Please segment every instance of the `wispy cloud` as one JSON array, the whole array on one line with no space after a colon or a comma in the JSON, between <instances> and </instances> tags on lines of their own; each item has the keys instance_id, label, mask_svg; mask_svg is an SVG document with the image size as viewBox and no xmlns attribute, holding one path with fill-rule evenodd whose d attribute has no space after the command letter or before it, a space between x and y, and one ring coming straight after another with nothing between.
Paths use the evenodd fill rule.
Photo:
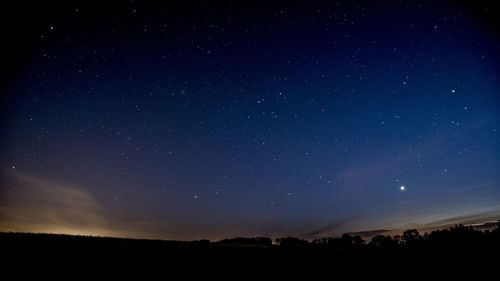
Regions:
<instances>
[{"instance_id":1,"label":"wispy cloud","mask_svg":"<svg viewBox=\"0 0 500 281\"><path fill-rule=\"evenodd\" d=\"M370 238L374 236L379 235L386 234L392 231L393 230L385 229L378 229L374 230L369 230L365 231L353 232L345 233L354 236L360 236L363 238Z\"/></svg>"},{"instance_id":2,"label":"wispy cloud","mask_svg":"<svg viewBox=\"0 0 500 281\"><path fill-rule=\"evenodd\" d=\"M434 221L424 224L418 225L417 228L423 230L429 230L446 228L458 224L470 225L481 224L498 221L500 218L500 210L491 211L473 214L470 215L456 216Z\"/></svg>"},{"instance_id":3,"label":"wispy cloud","mask_svg":"<svg viewBox=\"0 0 500 281\"><path fill-rule=\"evenodd\" d=\"M391 230L384 231L384 235L397 235L402 234L402 232L408 229L416 229L422 233L428 233L434 231L434 230L445 229L452 227L458 224L477 226L485 228L485 229L491 226L496 224L491 223L497 223L500 219L500 209L470 214L469 215L451 216L446 217L439 219L428 219L424 222L418 223L405 223L397 226L393 225L386 227ZM359 232L362 233L363 231Z\"/></svg>"},{"instance_id":4,"label":"wispy cloud","mask_svg":"<svg viewBox=\"0 0 500 281\"><path fill-rule=\"evenodd\" d=\"M307 231L300 236L307 238L312 238L316 237L329 235L333 234L337 234L339 233L335 233L339 231L341 227L353 221L360 219L363 215L361 214L356 214L345 218L333 221L321 227L311 230Z\"/></svg>"},{"instance_id":5,"label":"wispy cloud","mask_svg":"<svg viewBox=\"0 0 500 281\"><path fill-rule=\"evenodd\" d=\"M179 220L174 217L169 218L149 216L146 218L137 216L132 209L124 206L123 211L118 214L108 209L86 187L59 182L15 171L8 171L2 170L0 174L0 231L29 232L57 233L138 238L167 239L185 240L206 238L207 230L216 233L210 236L216 236L218 232L209 227L195 223L190 224Z\"/></svg>"},{"instance_id":6,"label":"wispy cloud","mask_svg":"<svg viewBox=\"0 0 500 281\"><path fill-rule=\"evenodd\" d=\"M2 195L0 201L0 230L7 231L50 232L78 234L109 235L113 233L106 228L109 223L103 214L103 210L91 194L82 187L58 183L16 172L2 174Z\"/></svg>"}]
</instances>

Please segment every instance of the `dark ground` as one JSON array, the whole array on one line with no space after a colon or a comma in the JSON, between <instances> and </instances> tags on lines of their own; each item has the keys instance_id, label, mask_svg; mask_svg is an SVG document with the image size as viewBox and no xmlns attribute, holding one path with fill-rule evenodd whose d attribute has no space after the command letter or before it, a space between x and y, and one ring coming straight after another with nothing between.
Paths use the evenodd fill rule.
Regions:
<instances>
[{"instance_id":1,"label":"dark ground","mask_svg":"<svg viewBox=\"0 0 500 281\"><path fill-rule=\"evenodd\" d=\"M345 235L340 238L319 239L311 242L294 238L279 239L279 245L272 245L270 239L254 238L226 240L212 243L206 240L190 242L127 239L45 234L13 233L0 233L0 248L3 256L2 273L24 280L28 277L101 280L110 278L133 277L140 279L186 279L190 277L244 279L250 278L267 279L272 276L282 279L286 278L343 280L347 277L357 279L384 279L477 280L481 278L495 279L498 275L500 240L499 228L490 232L480 232L467 227L459 226L448 230L435 232L423 236L411 231L400 237L376 236L369 244L358 238Z\"/></svg>"}]
</instances>

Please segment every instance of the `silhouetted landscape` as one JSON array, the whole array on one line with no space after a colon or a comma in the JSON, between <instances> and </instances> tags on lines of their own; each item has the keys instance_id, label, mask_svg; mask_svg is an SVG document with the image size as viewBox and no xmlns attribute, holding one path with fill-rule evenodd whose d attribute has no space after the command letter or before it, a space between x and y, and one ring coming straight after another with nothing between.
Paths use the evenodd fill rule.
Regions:
<instances>
[{"instance_id":1,"label":"silhouetted landscape","mask_svg":"<svg viewBox=\"0 0 500 281\"><path fill-rule=\"evenodd\" d=\"M493 277L497 275L498 255L500 248L500 222L495 229L483 231L477 230L470 226L457 225L445 230L438 230L422 235L415 229L406 230L402 235L391 236L377 235L367 242L359 236L343 235L339 237L325 237L310 241L292 237L277 238L274 242L266 237L228 239L215 242L207 240L189 241L146 240L52 234L17 233L1 233L0 245L4 257L8 257L3 263L3 268L14 276L24 277L33 274L38 276L97 277L161 276L168 275L228 277L238 278L252 276L258 277L267 274L278 274L283 277L300 275L337 277L341 276L374 278L379 277L404 277L404 279L425 278L450 280L466 278Z\"/></svg>"}]
</instances>

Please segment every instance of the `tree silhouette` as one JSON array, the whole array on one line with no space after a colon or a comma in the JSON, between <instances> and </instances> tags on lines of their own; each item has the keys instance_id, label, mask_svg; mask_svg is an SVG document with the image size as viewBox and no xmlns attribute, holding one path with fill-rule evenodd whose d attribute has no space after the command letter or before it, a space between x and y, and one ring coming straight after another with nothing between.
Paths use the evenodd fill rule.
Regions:
<instances>
[{"instance_id":1,"label":"tree silhouette","mask_svg":"<svg viewBox=\"0 0 500 281\"><path fill-rule=\"evenodd\" d=\"M491 231L493 232L500 233L500 219L497 224L497 227L496 228Z\"/></svg>"},{"instance_id":2,"label":"tree silhouette","mask_svg":"<svg viewBox=\"0 0 500 281\"><path fill-rule=\"evenodd\" d=\"M372 238L368 245L372 247L373 248L379 248L384 249L393 248L397 246L399 244L397 240L393 239L390 235L386 236L382 235L377 235L373 237Z\"/></svg>"},{"instance_id":3,"label":"tree silhouette","mask_svg":"<svg viewBox=\"0 0 500 281\"><path fill-rule=\"evenodd\" d=\"M362 239L359 235L355 235L357 236L352 237L352 242L354 247L358 248L364 246L366 243L366 241Z\"/></svg>"},{"instance_id":4,"label":"tree silhouette","mask_svg":"<svg viewBox=\"0 0 500 281\"><path fill-rule=\"evenodd\" d=\"M293 247L301 247L305 246L310 243L306 240L303 240L298 238L292 237L285 237L283 238L278 238L275 240L277 244L281 245L280 246L292 248Z\"/></svg>"},{"instance_id":5,"label":"tree silhouette","mask_svg":"<svg viewBox=\"0 0 500 281\"><path fill-rule=\"evenodd\" d=\"M416 229L410 229L403 232L401 239L402 243L405 244L411 244L421 240L422 238L422 237Z\"/></svg>"}]
</instances>

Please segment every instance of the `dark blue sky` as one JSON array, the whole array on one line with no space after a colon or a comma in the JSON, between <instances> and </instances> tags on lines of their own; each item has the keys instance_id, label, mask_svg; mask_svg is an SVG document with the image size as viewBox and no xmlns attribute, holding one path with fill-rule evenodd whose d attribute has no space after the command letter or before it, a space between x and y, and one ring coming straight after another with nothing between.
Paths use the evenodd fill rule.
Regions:
<instances>
[{"instance_id":1,"label":"dark blue sky","mask_svg":"<svg viewBox=\"0 0 500 281\"><path fill-rule=\"evenodd\" d=\"M59 232L174 239L226 238L234 236L270 236L293 235L307 238L376 229L395 230L416 227L424 230L451 222L479 223L500 218L500 39L496 26L499 10L490 0L458 5L457 1L301 2L192 2L100 2L93 4L78 1L72 4L52 2L28 7L12 6L12 20L2 25L9 42L3 48L0 156L1 171L0 230Z\"/></svg>"}]
</instances>

